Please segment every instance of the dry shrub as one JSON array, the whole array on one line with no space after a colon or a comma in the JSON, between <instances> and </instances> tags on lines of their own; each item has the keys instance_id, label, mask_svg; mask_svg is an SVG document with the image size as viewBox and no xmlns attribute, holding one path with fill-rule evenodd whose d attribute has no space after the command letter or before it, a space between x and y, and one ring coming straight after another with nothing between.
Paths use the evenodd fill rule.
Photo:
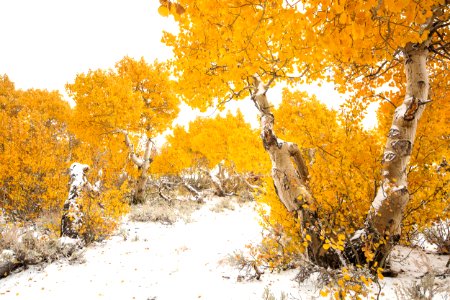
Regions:
<instances>
[{"instance_id":1,"label":"dry shrub","mask_svg":"<svg viewBox=\"0 0 450 300\"><path fill-rule=\"evenodd\" d=\"M167 225L171 225L177 221L177 217L173 209L169 204L160 201L154 205L149 205L148 203L140 205L134 206L130 214L130 220L138 222L158 222Z\"/></svg>"},{"instance_id":2,"label":"dry shrub","mask_svg":"<svg viewBox=\"0 0 450 300\"><path fill-rule=\"evenodd\" d=\"M63 240L48 236L33 228L27 229L9 225L2 228L0 234L0 253L7 254L2 257L3 260L10 260L25 266L28 265L34 265L42 263L48 263L63 258L71 258L72 255L79 257L76 252L81 246L81 242L72 239L72 242L68 243Z\"/></svg>"},{"instance_id":3,"label":"dry shrub","mask_svg":"<svg viewBox=\"0 0 450 300\"><path fill-rule=\"evenodd\" d=\"M423 230L423 234L427 242L437 246L437 252L441 254L450 254L450 220L439 220L434 222L430 227Z\"/></svg>"},{"instance_id":4,"label":"dry shrub","mask_svg":"<svg viewBox=\"0 0 450 300\"><path fill-rule=\"evenodd\" d=\"M450 295L450 289L448 283L450 282L438 282L434 273L428 273L420 279L411 283L410 285L404 285L396 289L396 295L398 299L423 300L429 300L436 299L439 294L441 294L442 299L447 299Z\"/></svg>"},{"instance_id":5,"label":"dry shrub","mask_svg":"<svg viewBox=\"0 0 450 300\"><path fill-rule=\"evenodd\" d=\"M228 257L228 263L233 266L237 268L244 275L240 275L240 278L244 278L248 280L257 279L258 281L264 272L263 268L260 264L257 258L253 254L255 253L250 252L249 254L245 254L241 251L238 251Z\"/></svg>"},{"instance_id":6,"label":"dry shrub","mask_svg":"<svg viewBox=\"0 0 450 300\"><path fill-rule=\"evenodd\" d=\"M255 200L253 193L253 191L249 189L244 189L238 193L238 199L239 203L242 203L251 202Z\"/></svg>"},{"instance_id":7,"label":"dry shrub","mask_svg":"<svg viewBox=\"0 0 450 300\"><path fill-rule=\"evenodd\" d=\"M36 219L33 223L35 224L36 228L40 228L47 234L51 237L53 238L57 238L61 236L61 216L62 214L61 209L57 209L59 210L54 210L48 211L41 213L40 217Z\"/></svg>"},{"instance_id":8,"label":"dry shrub","mask_svg":"<svg viewBox=\"0 0 450 300\"><path fill-rule=\"evenodd\" d=\"M170 202L176 199L189 199L194 201L201 202L206 195L206 191L207 187L204 186L204 182L194 175L190 174L190 176L186 175L182 176L166 175L168 176L156 177L152 178L147 187L147 200L152 202L162 200Z\"/></svg>"}]
</instances>

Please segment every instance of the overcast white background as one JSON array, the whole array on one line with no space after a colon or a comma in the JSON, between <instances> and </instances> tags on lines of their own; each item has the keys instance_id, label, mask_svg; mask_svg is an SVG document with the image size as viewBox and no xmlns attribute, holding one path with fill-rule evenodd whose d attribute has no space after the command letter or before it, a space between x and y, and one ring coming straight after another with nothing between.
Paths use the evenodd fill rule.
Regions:
<instances>
[{"instance_id":1,"label":"overcast white background","mask_svg":"<svg viewBox=\"0 0 450 300\"><path fill-rule=\"evenodd\" d=\"M160 17L157 12L159 1L153 0L0 0L0 74L5 74L21 89L35 88L53 90L59 90L67 100L64 84L72 82L77 74L93 69L114 67L114 64L126 55L138 59L143 56L149 63L155 59L166 60L172 56L171 50L160 42L163 30L176 32L177 27L172 17L166 18ZM330 84L323 87L307 87L309 91L315 94L330 106L336 108L342 100ZM250 101L242 101L239 106L253 126L257 125L256 111ZM183 105L183 113L177 123L184 123L195 118L196 113ZM279 89L274 89L271 100L275 102L280 98ZM231 104L235 109L238 105Z\"/></svg>"},{"instance_id":2,"label":"overcast white background","mask_svg":"<svg viewBox=\"0 0 450 300\"><path fill-rule=\"evenodd\" d=\"M171 19L159 17L157 13L158 1L154 0L51 0L0 0L0 26L1 30L0 45L0 73L6 73L18 88L39 88L64 90L65 83L73 80L76 74L92 69L113 67L115 63L126 55L136 58L144 57L148 61L152 61L156 58L163 60L171 56L170 49L160 43L163 30L173 30L177 27Z\"/></svg>"}]
</instances>

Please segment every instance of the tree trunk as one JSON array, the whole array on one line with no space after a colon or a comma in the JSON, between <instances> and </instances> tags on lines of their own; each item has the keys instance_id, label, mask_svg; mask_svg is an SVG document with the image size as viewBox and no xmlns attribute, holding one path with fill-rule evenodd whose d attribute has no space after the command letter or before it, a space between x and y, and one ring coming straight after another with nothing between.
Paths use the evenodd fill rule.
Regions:
<instances>
[{"instance_id":1,"label":"tree trunk","mask_svg":"<svg viewBox=\"0 0 450 300\"><path fill-rule=\"evenodd\" d=\"M85 191L88 191L92 188L87 180L86 175L89 169L88 165L73 163L69 170L69 194L67 199L64 204L63 213L61 220L61 236L66 236L72 238L79 238L79 231L83 223L83 214L81 205L78 201Z\"/></svg>"},{"instance_id":2,"label":"tree trunk","mask_svg":"<svg viewBox=\"0 0 450 300\"><path fill-rule=\"evenodd\" d=\"M124 142L129 149L130 157L132 161L138 168L140 172L139 176L137 180L136 187L134 191L132 202L134 204L144 203L146 199L146 188L148 180L148 170L152 161L150 157L151 155L151 150L152 140L148 137L145 147L145 151L143 157L140 157L135 154L133 145L131 142L127 131L118 129L117 131L123 134L125 138Z\"/></svg>"},{"instance_id":3,"label":"tree trunk","mask_svg":"<svg viewBox=\"0 0 450 300\"><path fill-rule=\"evenodd\" d=\"M393 246L400 238L403 212L409 200L407 179L408 165L415 138L418 122L424 109L424 104L429 102L428 97L429 83L426 62L428 53L427 44L414 44L410 43L404 48L406 77L407 81L405 99L401 106L397 107L394 114L392 125L389 131L382 162L382 178L381 185L372 204L366 220L366 228L358 233L349 241L355 245L348 245L347 249L355 249L356 241L361 239L371 241L371 243L387 240L377 249L373 249L375 254L374 260L380 265L384 264L386 258ZM366 259L359 248L358 253L349 254L359 256L359 260L365 261ZM366 242L360 242L359 246Z\"/></svg>"},{"instance_id":4,"label":"tree trunk","mask_svg":"<svg viewBox=\"0 0 450 300\"><path fill-rule=\"evenodd\" d=\"M146 188L148 180L148 170L152 161L150 157L151 153L151 146L152 142L149 138L146 143L144 155L142 159L143 161L141 165L142 166L139 166L140 173L138 179L133 200L135 204L138 203L144 203L146 199Z\"/></svg>"},{"instance_id":5,"label":"tree trunk","mask_svg":"<svg viewBox=\"0 0 450 300\"><path fill-rule=\"evenodd\" d=\"M312 240L309 246L309 255L312 260L321 263L319 258L323 253L319 237L320 231L318 221L315 212L305 207L312 207L314 200L308 184L308 169L296 143L286 142L278 138L273 130L274 122L274 117L270 110L270 106L266 96L268 87L263 84L258 75L255 75L255 92L251 97L261 114L260 120L261 124L261 137L264 147L270 158L272 165L272 169L271 173L277 195L288 211L292 212L298 216L300 224L303 226L301 234L309 234Z\"/></svg>"}]
</instances>

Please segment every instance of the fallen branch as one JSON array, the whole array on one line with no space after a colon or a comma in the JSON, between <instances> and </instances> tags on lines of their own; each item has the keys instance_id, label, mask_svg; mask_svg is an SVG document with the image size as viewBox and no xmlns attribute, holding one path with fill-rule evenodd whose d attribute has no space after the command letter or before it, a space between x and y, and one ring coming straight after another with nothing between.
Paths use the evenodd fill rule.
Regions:
<instances>
[{"instance_id":1,"label":"fallen branch","mask_svg":"<svg viewBox=\"0 0 450 300\"><path fill-rule=\"evenodd\" d=\"M196 200L196 201L201 202L203 201L203 195L197 190L189 184L187 182L183 181L183 185L187 190L193 194Z\"/></svg>"}]
</instances>

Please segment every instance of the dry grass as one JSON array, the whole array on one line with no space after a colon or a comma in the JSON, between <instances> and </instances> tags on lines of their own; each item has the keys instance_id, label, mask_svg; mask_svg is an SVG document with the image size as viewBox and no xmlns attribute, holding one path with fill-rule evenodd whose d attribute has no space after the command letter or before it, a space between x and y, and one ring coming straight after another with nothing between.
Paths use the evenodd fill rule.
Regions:
<instances>
[{"instance_id":1,"label":"dry grass","mask_svg":"<svg viewBox=\"0 0 450 300\"><path fill-rule=\"evenodd\" d=\"M196 210L200 208L200 203L193 201L181 201L177 200L169 202L161 199L155 199L155 200L146 202L146 203L132 207L130 214L130 220L138 222L158 222L166 225L170 225L180 220L187 222L189 222L191 214Z\"/></svg>"},{"instance_id":2,"label":"dry grass","mask_svg":"<svg viewBox=\"0 0 450 300\"><path fill-rule=\"evenodd\" d=\"M36 228L40 228L53 238L57 238L60 237L61 233L61 222L62 210L53 210L55 211L51 211L43 212L40 216L36 221L34 221Z\"/></svg>"},{"instance_id":3,"label":"dry grass","mask_svg":"<svg viewBox=\"0 0 450 300\"><path fill-rule=\"evenodd\" d=\"M229 197L224 197L220 199L220 201L215 204L210 210L214 212L218 213L222 212L226 210L234 210L235 208L233 201L234 201L233 198Z\"/></svg>"},{"instance_id":4,"label":"dry grass","mask_svg":"<svg viewBox=\"0 0 450 300\"><path fill-rule=\"evenodd\" d=\"M276 297L270 290L269 286L266 286L263 293L262 298L264 300L286 300L288 299L288 295L282 291L279 298Z\"/></svg>"},{"instance_id":5,"label":"dry grass","mask_svg":"<svg viewBox=\"0 0 450 300\"><path fill-rule=\"evenodd\" d=\"M449 299L450 295L450 289L448 285L449 281L438 281L434 273L428 273L420 279L414 282L409 285L404 285L400 287L395 291L398 299L424 300L428 300L437 299L438 295L443 299Z\"/></svg>"}]
</instances>

